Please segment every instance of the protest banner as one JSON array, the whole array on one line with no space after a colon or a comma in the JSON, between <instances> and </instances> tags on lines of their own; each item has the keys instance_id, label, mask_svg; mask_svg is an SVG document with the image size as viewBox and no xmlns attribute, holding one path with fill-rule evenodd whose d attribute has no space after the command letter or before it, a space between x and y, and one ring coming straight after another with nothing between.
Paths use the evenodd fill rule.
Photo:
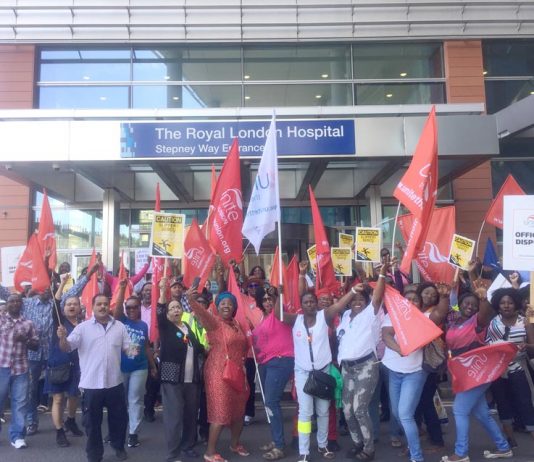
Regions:
<instances>
[{"instance_id":1,"label":"protest banner","mask_svg":"<svg viewBox=\"0 0 534 462\"><path fill-rule=\"evenodd\" d=\"M381 234L380 228L356 227L355 261L380 262Z\"/></svg>"},{"instance_id":2,"label":"protest banner","mask_svg":"<svg viewBox=\"0 0 534 462\"><path fill-rule=\"evenodd\" d=\"M25 246L12 246L1 248L1 263L2 285L5 287L14 287L14 276L17 265L25 249Z\"/></svg>"},{"instance_id":3,"label":"protest banner","mask_svg":"<svg viewBox=\"0 0 534 462\"><path fill-rule=\"evenodd\" d=\"M307 249L307 253L310 264L310 267L313 273L315 274L317 266L316 253L316 245L314 245Z\"/></svg>"},{"instance_id":4,"label":"protest banner","mask_svg":"<svg viewBox=\"0 0 534 462\"><path fill-rule=\"evenodd\" d=\"M352 249L354 245L354 237L352 234L340 233L338 235L338 246L341 247L347 247Z\"/></svg>"},{"instance_id":5,"label":"protest banner","mask_svg":"<svg viewBox=\"0 0 534 462\"><path fill-rule=\"evenodd\" d=\"M175 214L159 213L155 212L152 225L152 230L150 252L153 257L174 258L182 258L183 254L184 242L185 215L181 214Z\"/></svg>"},{"instance_id":6,"label":"protest banner","mask_svg":"<svg viewBox=\"0 0 534 462\"><path fill-rule=\"evenodd\" d=\"M449 253L449 263L464 270L468 270L469 263L472 259L475 246L475 241L457 234L453 234L453 236Z\"/></svg>"},{"instance_id":7,"label":"protest banner","mask_svg":"<svg viewBox=\"0 0 534 462\"><path fill-rule=\"evenodd\" d=\"M352 276L352 251L350 248L342 247L331 247L331 256L334 269L336 276Z\"/></svg>"},{"instance_id":8,"label":"protest banner","mask_svg":"<svg viewBox=\"0 0 534 462\"><path fill-rule=\"evenodd\" d=\"M534 271L534 196L504 196L503 244L503 269L510 270Z\"/></svg>"}]
</instances>

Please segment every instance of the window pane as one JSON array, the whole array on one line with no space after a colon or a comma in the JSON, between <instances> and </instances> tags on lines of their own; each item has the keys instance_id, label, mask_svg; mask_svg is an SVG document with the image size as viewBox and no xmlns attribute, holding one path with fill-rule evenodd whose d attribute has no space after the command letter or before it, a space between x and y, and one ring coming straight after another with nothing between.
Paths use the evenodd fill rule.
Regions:
<instances>
[{"instance_id":1,"label":"window pane","mask_svg":"<svg viewBox=\"0 0 534 462\"><path fill-rule=\"evenodd\" d=\"M297 84L293 85L249 85L245 87L245 107L294 106L321 106L352 105L352 97L350 85L340 84Z\"/></svg>"},{"instance_id":2,"label":"window pane","mask_svg":"<svg viewBox=\"0 0 534 462\"><path fill-rule=\"evenodd\" d=\"M357 105L396 104L436 104L445 102L445 93L444 84L440 83L412 83L408 84L355 84L356 102Z\"/></svg>"},{"instance_id":3,"label":"window pane","mask_svg":"<svg viewBox=\"0 0 534 462\"><path fill-rule=\"evenodd\" d=\"M441 45L437 43L427 44L411 44L401 43L395 44L390 43L386 44L375 44L353 45L354 65L354 79L379 79L422 78L443 77L442 53Z\"/></svg>"},{"instance_id":4,"label":"window pane","mask_svg":"<svg viewBox=\"0 0 534 462\"><path fill-rule=\"evenodd\" d=\"M534 76L534 41L526 41L500 42L486 42L483 44L484 68L488 76Z\"/></svg>"},{"instance_id":5,"label":"window pane","mask_svg":"<svg viewBox=\"0 0 534 462\"><path fill-rule=\"evenodd\" d=\"M178 47L169 48L147 49L134 49L133 78L136 81L216 81L241 80L241 53L239 47L190 47L186 48Z\"/></svg>"},{"instance_id":6,"label":"window pane","mask_svg":"<svg viewBox=\"0 0 534 462\"><path fill-rule=\"evenodd\" d=\"M39 87L39 108L54 109L69 109L73 108L88 109L113 109L128 108L128 95L129 89L125 86L110 87L104 86L75 86L71 87Z\"/></svg>"},{"instance_id":7,"label":"window pane","mask_svg":"<svg viewBox=\"0 0 534 462\"><path fill-rule=\"evenodd\" d=\"M215 85L181 86L140 86L133 86L133 108L201 108L232 107L241 106L241 87L237 85Z\"/></svg>"},{"instance_id":8,"label":"window pane","mask_svg":"<svg viewBox=\"0 0 534 462\"><path fill-rule=\"evenodd\" d=\"M513 80L509 81L486 81L485 84L487 109L490 114L498 111L509 105L534 93L534 81L516 81Z\"/></svg>"},{"instance_id":9,"label":"window pane","mask_svg":"<svg viewBox=\"0 0 534 462\"><path fill-rule=\"evenodd\" d=\"M350 47L343 45L318 45L314 46L302 45L294 45L290 46L268 46L246 47L244 51L244 80L314 80L351 79L350 64Z\"/></svg>"}]
</instances>

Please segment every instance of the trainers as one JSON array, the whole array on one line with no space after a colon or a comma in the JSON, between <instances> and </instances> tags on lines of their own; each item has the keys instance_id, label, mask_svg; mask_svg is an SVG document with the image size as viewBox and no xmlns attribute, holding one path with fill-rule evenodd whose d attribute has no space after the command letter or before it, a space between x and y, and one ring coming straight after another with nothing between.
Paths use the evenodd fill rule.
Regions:
<instances>
[{"instance_id":1,"label":"trainers","mask_svg":"<svg viewBox=\"0 0 534 462\"><path fill-rule=\"evenodd\" d=\"M69 432L74 436L79 437L83 436L83 433L77 425L75 418L67 418L64 424L64 426L65 430Z\"/></svg>"},{"instance_id":2,"label":"trainers","mask_svg":"<svg viewBox=\"0 0 534 462\"><path fill-rule=\"evenodd\" d=\"M301 454L297 460L297 462L309 462L310 458L309 459L309 454L305 454L303 455Z\"/></svg>"},{"instance_id":3,"label":"trainers","mask_svg":"<svg viewBox=\"0 0 534 462\"><path fill-rule=\"evenodd\" d=\"M250 425L253 421L253 417L246 415L244 417L244 426L246 426Z\"/></svg>"},{"instance_id":4,"label":"trainers","mask_svg":"<svg viewBox=\"0 0 534 462\"><path fill-rule=\"evenodd\" d=\"M17 449L27 448L27 445L24 439L20 438L12 442L11 443L12 446Z\"/></svg>"},{"instance_id":5,"label":"trainers","mask_svg":"<svg viewBox=\"0 0 534 462\"><path fill-rule=\"evenodd\" d=\"M31 436L37 433L38 429L38 425L36 424L31 424L26 427L26 436Z\"/></svg>"},{"instance_id":6,"label":"trainers","mask_svg":"<svg viewBox=\"0 0 534 462\"><path fill-rule=\"evenodd\" d=\"M71 445L66 437L65 432L63 428L61 428L56 431L56 442L57 446L62 447L67 447Z\"/></svg>"},{"instance_id":7,"label":"trainers","mask_svg":"<svg viewBox=\"0 0 534 462\"><path fill-rule=\"evenodd\" d=\"M118 449L115 451L116 459L122 461L123 461L127 459L128 457L126 451L123 449Z\"/></svg>"},{"instance_id":8,"label":"trainers","mask_svg":"<svg viewBox=\"0 0 534 462\"><path fill-rule=\"evenodd\" d=\"M127 446L130 448L138 447L140 444L140 443L138 439L138 435L136 434L129 434L128 437Z\"/></svg>"},{"instance_id":9,"label":"trainers","mask_svg":"<svg viewBox=\"0 0 534 462\"><path fill-rule=\"evenodd\" d=\"M322 447L318 447L318 452L326 459L334 459L335 457L335 453L329 450L327 445L327 447L321 448Z\"/></svg>"}]
</instances>

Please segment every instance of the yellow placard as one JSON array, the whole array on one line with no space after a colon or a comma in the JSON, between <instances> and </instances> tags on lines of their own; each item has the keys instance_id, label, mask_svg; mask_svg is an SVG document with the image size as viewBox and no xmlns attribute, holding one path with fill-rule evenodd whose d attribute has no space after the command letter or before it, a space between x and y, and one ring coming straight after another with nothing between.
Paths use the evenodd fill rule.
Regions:
<instances>
[{"instance_id":1,"label":"yellow placard","mask_svg":"<svg viewBox=\"0 0 534 462\"><path fill-rule=\"evenodd\" d=\"M316 257L316 245L314 245L307 249L308 258L310 263L310 266L314 274L316 271L317 266Z\"/></svg>"},{"instance_id":2,"label":"yellow placard","mask_svg":"<svg viewBox=\"0 0 534 462\"><path fill-rule=\"evenodd\" d=\"M475 241L454 233L450 249L449 258L449 262L453 265L462 269L467 270L473 255L475 245Z\"/></svg>"},{"instance_id":3,"label":"yellow placard","mask_svg":"<svg viewBox=\"0 0 534 462\"><path fill-rule=\"evenodd\" d=\"M355 257L356 261L380 262L381 236L381 232L380 228L357 227L356 232Z\"/></svg>"},{"instance_id":4,"label":"yellow placard","mask_svg":"<svg viewBox=\"0 0 534 462\"><path fill-rule=\"evenodd\" d=\"M340 233L338 235L338 243L339 247L344 248L348 247L352 249L354 245L354 236L350 234Z\"/></svg>"},{"instance_id":5,"label":"yellow placard","mask_svg":"<svg viewBox=\"0 0 534 462\"><path fill-rule=\"evenodd\" d=\"M185 215L181 214L154 213L152 225L151 254L153 257L174 258L182 258L183 254L184 240Z\"/></svg>"},{"instance_id":6,"label":"yellow placard","mask_svg":"<svg viewBox=\"0 0 534 462\"><path fill-rule=\"evenodd\" d=\"M331 250L331 256L334 269L336 276L352 276L352 251L350 248L342 247L332 247Z\"/></svg>"}]
</instances>

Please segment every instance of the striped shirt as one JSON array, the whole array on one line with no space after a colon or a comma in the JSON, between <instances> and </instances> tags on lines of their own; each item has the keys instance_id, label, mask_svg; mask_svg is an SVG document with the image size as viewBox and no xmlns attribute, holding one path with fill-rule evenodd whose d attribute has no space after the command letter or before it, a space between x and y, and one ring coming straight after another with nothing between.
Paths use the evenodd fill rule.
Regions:
<instances>
[{"instance_id":1,"label":"striped shirt","mask_svg":"<svg viewBox=\"0 0 534 462\"><path fill-rule=\"evenodd\" d=\"M527 337L524 322L524 317L518 314L516 322L513 326L507 326L503 323L501 315L497 315L491 322L487 331L486 342L490 344L496 342L505 340L513 343L517 345L527 341ZM522 369L521 365L519 361L524 358L524 353L519 351L516 357L511 363L510 361L507 371L508 373L512 373Z\"/></svg>"},{"instance_id":2,"label":"striped shirt","mask_svg":"<svg viewBox=\"0 0 534 462\"><path fill-rule=\"evenodd\" d=\"M19 375L28 372L28 354L27 341L30 340L38 341L38 336L32 322L21 316L14 318L7 312L0 313L0 368L9 368L11 375ZM15 340L15 335L24 334L25 341Z\"/></svg>"}]
</instances>

